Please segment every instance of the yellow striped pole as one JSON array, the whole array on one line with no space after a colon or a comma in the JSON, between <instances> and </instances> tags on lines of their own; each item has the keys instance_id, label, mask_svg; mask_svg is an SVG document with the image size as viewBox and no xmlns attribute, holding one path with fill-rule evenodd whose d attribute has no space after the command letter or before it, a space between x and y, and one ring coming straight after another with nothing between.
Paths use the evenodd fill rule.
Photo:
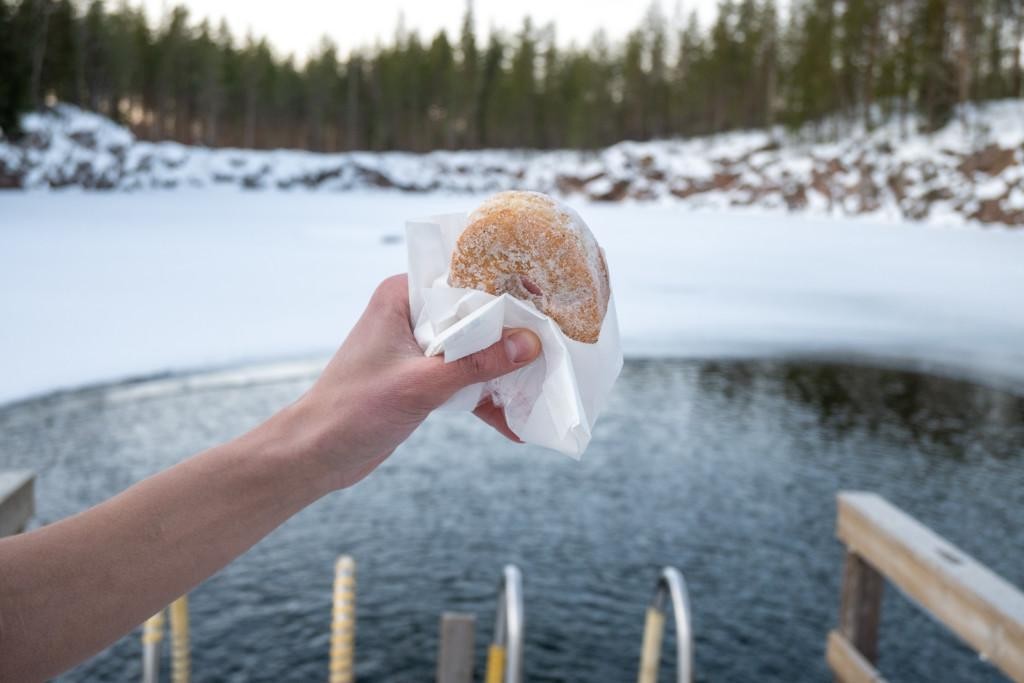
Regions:
<instances>
[{"instance_id":1,"label":"yellow striped pole","mask_svg":"<svg viewBox=\"0 0 1024 683\"><path fill-rule=\"evenodd\" d=\"M143 625L142 637L143 653L143 683L158 683L160 666L160 646L163 638L164 618L163 609L145 621Z\"/></svg>"},{"instance_id":2,"label":"yellow striped pole","mask_svg":"<svg viewBox=\"0 0 1024 683\"><path fill-rule=\"evenodd\" d=\"M187 595L183 595L172 603L169 607L171 631L171 683L189 683L190 677L189 619Z\"/></svg>"},{"instance_id":3,"label":"yellow striped pole","mask_svg":"<svg viewBox=\"0 0 1024 683\"><path fill-rule=\"evenodd\" d=\"M488 650L485 677L485 683L502 683L504 678L506 653L505 646L498 644L491 644Z\"/></svg>"},{"instance_id":4,"label":"yellow striped pole","mask_svg":"<svg viewBox=\"0 0 1024 683\"><path fill-rule=\"evenodd\" d=\"M664 629L665 615L661 610L651 605L647 610L643 635L640 669L637 683L656 683L658 677Z\"/></svg>"},{"instance_id":5,"label":"yellow striped pole","mask_svg":"<svg viewBox=\"0 0 1024 683\"><path fill-rule=\"evenodd\" d=\"M355 562L350 556L344 555L338 558L335 567L329 671L329 683L352 683L354 679L355 594Z\"/></svg>"}]
</instances>

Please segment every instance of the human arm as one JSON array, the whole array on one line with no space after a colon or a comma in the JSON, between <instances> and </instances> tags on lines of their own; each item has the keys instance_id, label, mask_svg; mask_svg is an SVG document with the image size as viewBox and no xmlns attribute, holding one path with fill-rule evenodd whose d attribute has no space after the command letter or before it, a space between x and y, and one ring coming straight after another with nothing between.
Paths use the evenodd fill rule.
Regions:
<instances>
[{"instance_id":1,"label":"human arm","mask_svg":"<svg viewBox=\"0 0 1024 683\"><path fill-rule=\"evenodd\" d=\"M446 365L440 357L425 358L411 334L405 277L387 279L374 295L364 314L310 391L248 433L192 457L75 516L19 536L0 539L0 680L34 681L50 677L94 654L234 559L299 510L329 492L355 484L379 465L432 411L463 386L497 377L532 361L539 352L539 340L529 331L507 331L502 341L475 355ZM486 402L476 414L513 439L500 410ZM507 351L523 345L515 361Z\"/></svg>"}]
</instances>

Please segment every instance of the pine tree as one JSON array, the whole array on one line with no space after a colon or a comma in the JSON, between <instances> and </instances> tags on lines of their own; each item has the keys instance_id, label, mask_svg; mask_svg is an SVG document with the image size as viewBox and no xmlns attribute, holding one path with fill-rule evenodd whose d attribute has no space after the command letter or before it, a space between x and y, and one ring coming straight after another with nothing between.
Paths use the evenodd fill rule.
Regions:
<instances>
[{"instance_id":1,"label":"pine tree","mask_svg":"<svg viewBox=\"0 0 1024 683\"><path fill-rule=\"evenodd\" d=\"M81 59L77 37L77 25L78 19L74 5L71 0L58 0L54 4L50 14L47 40L42 72L42 87L45 95L53 94L60 101L79 104L76 80L76 64Z\"/></svg>"},{"instance_id":2,"label":"pine tree","mask_svg":"<svg viewBox=\"0 0 1024 683\"><path fill-rule=\"evenodd\" d=\"M20 28L13 5L6 0L0 0L0 136L10 140L17 140L21 135L19 116L30 105L28 80L26 76L28 72L24 57L26 53L18 32Z\"/></svg>"},{"instance_id":3,"label":"pine tree","mask_svg":"<svg viewBox=\"0 0 1024 683\"><path fill-rule=\"evenodd\" d=\"M477 43L471 0L467 4L457 42L441 31L424 42L400 20L393 40L342 55L326 40L304 62L274 53L266 39L251 36L239 45L222 21L216 31L205 21L193 21L186 9L175 6L155 25L125 0L0 0L0 127L12 136L19 113L55 99L85 106L127 123L141 137L212 145L299 146L317 150L466 148L483 146L594 147L625 139L699 134L736 128L772 126L778 118L794 127L829 119L837 125L820 133L841 134L841 119L875 125L874 110L906 122L915 111L929 130L945 124L957 103L1024 95L1024 2L1009 0L791 0L786 27L780 27L776 0L720 0L715 20L704 29L692 12L683 26L678 10L670 31L658 0L653 0L635 29L613 45L601 31L583 46L559 44L553 25L536 28L527 17L514 36L493 30L485 47Z\"/></svg>"},{"instance_id":4,"label":"pine tree","mask_svg":"<svg viewBox=\"0 0 1024 683\"><path fill-rule=\"evenodd\" d=\"M757 125L771 128L775 123L775 112L778 82L779 57L778 48L778 17L774 0L766 0L761 10L761 39L757 57L760 67L757 71L757 77L762 86L762 93L760 105L760 116Z\"/></svg>"},{"instance_id":5,"label":"pine tree","mask_svg":"<svg viewBox=\"0 0 1024 683\"><path fill-rule=\"evenodd\" d=\"M921 57L917 74L917 87L919 94L919 105L923 118L924 130L937 130L949 120L956 99L954 69L947 50L949 11L948 0L921 0L914 21L920 42L919 49Z\"/></svg>"},{"instance_id":6,"label":"pine tree","mask_svg":"<svg viewBox=\"0 0 1024 683\"><path fill-rule=\"evenodd\" d=\"M203 21L200 25L195 41L196 76L198 80L196 84L197 100L196 117L201 128L200 143L212 146L217 145L218 126L223 106L224 94L222 52L207 21Z\"/></svg>"},{"instance_id":7,"label":"pine tree","mask_svg":"<svg viewBox=\"0 0 1024 683\"><path fill-rule=\"evenodd\" d=\"M684 30L680 33L678 55L675 69L673 90L674 130L678 132L705 132L709 127L707 113L709 90L703 78L707 70L704 38L700 29L698 17L695 11L690 13Z\"/></svg>"},{"instance_id":8,"label":"pine tree","mask_svg":"<svg viewBox=\"0 0 1024 683\"><path fill-rule=\"evenodd\" d=\"M455 141L453 119L453 113L456 109L455 82L456 78L454 52L443 29L435 37L430 46L428 58L429 70L429 80L425 79L427 91L424 101L427 102L426 118L430 123L430 132L425 149L453 148Z\"/></svg>"},{"instance_id":9,"label":"pine tree","mask_svg":"<svg viewBox=\"0 0 1024 683\"><path fill-rule=\"evenodd\" d=\"M537 102L536 71L536 39L531 20L527 17L518 36L518 45L513 59L511 73L511 99L514 111L510 122L511 128L519 145L532 148L537 145L536 130Z\"/></svg>"},{"instance_id":10,"label":"pine tree","mask_svg":"<svg viewBox=\"0 0 1024 683\"><path fill-rule=\"evenodd\" d=\"M458 134L461 147L477 147L480 143L476 126L478 117L476 111L479 98L479 61L475 33L472 0L467 0L466 8L461 28L459 74L456 93L457 97L457 110L454 125Z\"/></svg>"}]
</instances>

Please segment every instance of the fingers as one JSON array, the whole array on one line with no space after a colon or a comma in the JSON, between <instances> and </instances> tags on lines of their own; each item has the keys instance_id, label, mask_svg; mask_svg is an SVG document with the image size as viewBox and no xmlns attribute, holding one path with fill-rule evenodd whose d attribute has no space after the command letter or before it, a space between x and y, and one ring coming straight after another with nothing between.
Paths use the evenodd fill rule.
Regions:
<instances>
[{"instance_id":1,"label":"fingers","mask_svg":"<svg viewBox=\"0 0 1024 683\"><path fill-rule=\"evenodd\" d=\"M509 427L507 423L503 408L495 405L489 397L474 409L473 413L479 418L509 439L517 443L524 443Z\"/></svg>"},{"instance_id":2,"label":"fingers","mask_svg":"<svg viewBox=\"0 0 1024 683\"><path fill-rule=\"evenodd\" d=\"M426 359L430 364L428 372L431 381L444 396L443 400L465 386L491 380L525 366L537 358L541 350L540 338L533 332L526 329L507 329L500 340L484 350L450 363L445 363L441 357L437 357Z\"/></svg>"}]
</instances>

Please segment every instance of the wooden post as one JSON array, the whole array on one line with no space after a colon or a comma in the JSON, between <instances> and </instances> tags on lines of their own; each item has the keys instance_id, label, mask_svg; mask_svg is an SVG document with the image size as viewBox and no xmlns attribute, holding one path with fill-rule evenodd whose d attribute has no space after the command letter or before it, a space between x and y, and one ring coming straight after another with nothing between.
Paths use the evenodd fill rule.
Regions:
<instances>
[{"instance_id":1,"label":"wooden post","mask_svg":"<svg viewBox=\"0 0 1024 683\"><path fill-rule=\"evenodd\" d=\"M884 583L882 575L862 558L854 552L847 550L841 592L841 602L839 620L839 631L864 659L874 665L877 661L877 643L881 604Z\"/></svg>"},{"instance_id":2,"label":"wooden post","mask_svg":"<svg viewBox=\"0 0 1024 683\"><path fill-rule=\"evenodd\" d=\"M25 528L34 511L34 473L28 470L0 471L0 537L11 535L22 532Z\"/></svg>"},{"instance_id":3,"label":"wooden post","mask_svg":"<svg viewBox=\"0 0 1024 683\"><path fill-rule=\"evenodd\" d=\"M473 677L474 661L475 619L473 614L446 612L441 615L439 648L436 678L437 683L472 683Z\"/></svg>"}]
</instances>

